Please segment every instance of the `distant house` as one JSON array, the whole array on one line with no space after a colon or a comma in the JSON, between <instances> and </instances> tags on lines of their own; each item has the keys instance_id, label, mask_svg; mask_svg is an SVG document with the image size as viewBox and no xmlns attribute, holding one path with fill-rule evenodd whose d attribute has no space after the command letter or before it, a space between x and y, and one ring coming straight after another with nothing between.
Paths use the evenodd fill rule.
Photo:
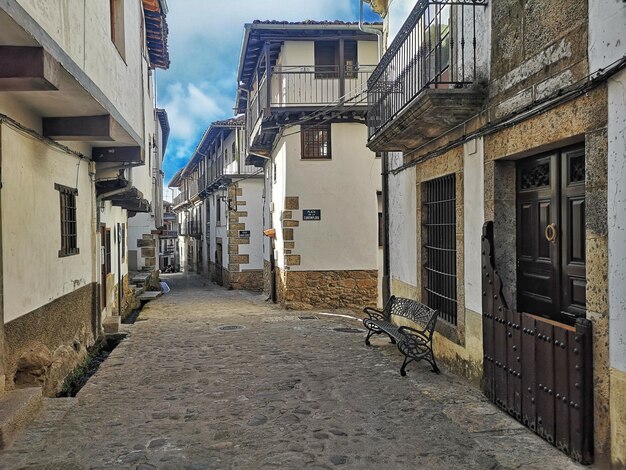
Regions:
<instances>
[{"instance_id":1,"label":"distant house","mask_svg":"<svg viewBox=\"0 0 626 470\"><path fill-rule=\"evenodd\" d=\"M367 81L378 60L377 35L360 31L358 24L338 22L296 22L256 21L245 26L238 75L239 88L236 109L246 116L247 163L263 168L265 185L263 199L265 240L263 253L265 278L264 289L269 296L287 306L298 308L327 307L360 307L377 302L381 253L379 246L379 193L381 189L380 160L367 146L367 128L365 124ZM369 26L382 32L382 24Z\"/></svg>"},{"instance_id":2,"label":"distant house","mask_svg":"<svg viewBox=\"0 0 626 470\"><path fill-rule=\"evenodd\" d=\"M186 166L170 181L170 186L179 188L181 192L174 200L173 211L178 214L181 230L180 238L182 270L203 274L220 285L235 289L261 290L263 278L262 234L263 172L254 166L245 164L245 145L244 118L240 117L214 122L206 131Z\"/></svg>"}]
</instances>

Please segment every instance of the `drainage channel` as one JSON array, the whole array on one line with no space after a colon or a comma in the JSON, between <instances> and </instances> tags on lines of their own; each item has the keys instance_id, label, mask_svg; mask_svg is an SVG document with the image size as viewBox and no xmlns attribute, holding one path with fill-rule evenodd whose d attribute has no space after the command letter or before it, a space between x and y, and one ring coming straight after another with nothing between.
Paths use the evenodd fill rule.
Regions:
<instances>
[{"instance_id":1,"label":"drainage channel","mask_svg":"<svg viewBox=\"0 0 626 470\"><path fill-rule=\"evenodd\" d=\"M55 396L58 398L71 397L75 397L80 390L96 372L104 361L108 358L110 354L120 343L126 336L126 334L117 334L113 335L107 335L106 339L97 345L89 349L87 357L84 362L70 373L64 382L62 390Z\"/></svg>"}]
</instances>

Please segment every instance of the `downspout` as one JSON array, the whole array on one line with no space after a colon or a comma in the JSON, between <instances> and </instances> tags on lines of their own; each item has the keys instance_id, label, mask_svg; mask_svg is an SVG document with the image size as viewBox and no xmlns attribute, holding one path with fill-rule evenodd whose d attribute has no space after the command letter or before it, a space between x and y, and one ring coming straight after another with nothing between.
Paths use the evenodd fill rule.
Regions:
<instances>
[{"instance_id":1,"label":"downspout","mask_svg":"<svg viewBox=\"0 0 626 470\"><path fill-rule=\"evenodd\" d=\"M389 234L389 187L388 152L382 152L381 162L382 188L383 222L383 262L382 285L382 295L383 305L385 305L391 294L390 277L390 257ZM365 33L376 34L378 41L378 63L382 58L384 51L383 32L377 29L365 27L363 23L363 10L364 0L360 0L359 29Z\"/></svg>"}]
</instances>

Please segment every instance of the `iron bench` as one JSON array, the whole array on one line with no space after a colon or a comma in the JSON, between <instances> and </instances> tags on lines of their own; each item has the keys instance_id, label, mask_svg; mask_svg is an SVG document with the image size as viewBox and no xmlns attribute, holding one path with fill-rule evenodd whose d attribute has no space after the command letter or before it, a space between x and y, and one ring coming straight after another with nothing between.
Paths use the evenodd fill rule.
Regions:
<instances>
[{"instance_id":1,"label":"iron bench","mask_svg":"<svg viewBox=\"0 0 626 470\"><path fill-rule=\"evenodd\" d=\"M406 375L405 367L412 361L425 360L431 365L433 372L439 373L432 347L432 339L438 315L438 311L416 301L401 297L391 296L383 310L365 306L364 311L368 316L363 322L368 331L365 341L365 345L370 345L371 335L384 333L389 337L392 343L396 345L405 358L400 370L402 376ZM418 329L405 326L397 326L391 322L391 315L403 317L419 325L422 329Z\"/></svg>"}]
</instances>

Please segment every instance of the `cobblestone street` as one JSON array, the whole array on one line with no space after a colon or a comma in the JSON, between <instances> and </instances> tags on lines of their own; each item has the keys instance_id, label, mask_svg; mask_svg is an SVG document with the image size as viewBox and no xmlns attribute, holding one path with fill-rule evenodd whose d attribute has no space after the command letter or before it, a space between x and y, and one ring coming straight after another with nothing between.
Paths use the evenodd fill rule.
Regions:
<instances>
[{"instance_id":1,"label":"cobblestone street","mask_svg":"<svg viewBox=\"0 0 626 470\"><path fill-rule=\"evenodd\" d=\"M259 295L222 289L194 275L165 275L172 292L146 305L136 324L123 327L129 333L75 399L47 399L38 418L0 457L1 468L81 469L85 468L188 469L223 468L386 468L461 469L519 468L582 468L486 401L479 391L443 369L441 376L431 373L427 364L410 364L406 379L397 373L402 359L395 346L377 338L369 349L363 343L364 334L335 330L339 328L362 328L362 324L350 318L280 310ZM243 329L218 329L238 325Z\"/></svg>"}]
</instances>

